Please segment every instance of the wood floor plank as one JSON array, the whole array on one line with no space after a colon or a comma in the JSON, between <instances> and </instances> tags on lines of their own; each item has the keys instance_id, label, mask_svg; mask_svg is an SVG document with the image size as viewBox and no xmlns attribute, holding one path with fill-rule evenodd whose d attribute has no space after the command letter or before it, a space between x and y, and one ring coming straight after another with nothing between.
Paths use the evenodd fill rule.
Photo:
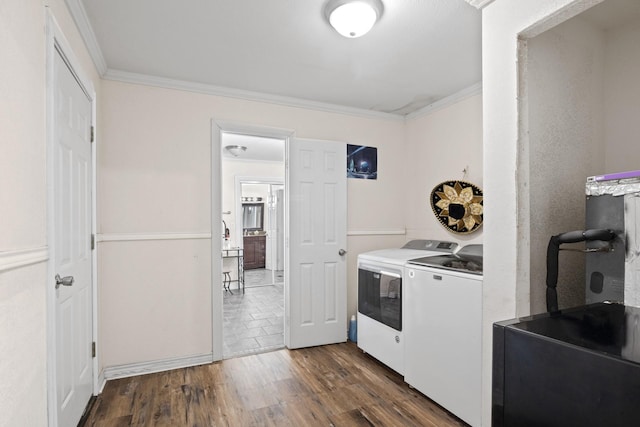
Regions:
<instances>
[{"instance_id":1,"label":"wood floor plank","mask_svg":"<svg viewBox=\"0 0 640 427\"><path fill-rule=\"evenodd\" d=\"M283 350L231 359L211 364L128 378L108 381L102 394L98 396L84 426L148 426L197 427L226 426L295 427L299 426L366 427L402 426L459 427L465 424L405 383L401 376L362 352L352 342L290 351Z\"/></svg>"}]
</instances>

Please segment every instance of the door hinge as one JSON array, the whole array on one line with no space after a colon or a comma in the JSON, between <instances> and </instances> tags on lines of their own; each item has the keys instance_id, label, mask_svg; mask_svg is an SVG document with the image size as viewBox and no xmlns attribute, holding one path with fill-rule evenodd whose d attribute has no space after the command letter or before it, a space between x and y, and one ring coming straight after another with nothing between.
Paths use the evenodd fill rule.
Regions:
<instances>
[{"instance_id":1,"label":"door hinge","mask_svg":"<svg viewBox=\"0 0 640 427\"><path fill-rule=\"evenodd\" d=\"M91 349L92 354L92 358L95 358L96 356L96 342L92 342Z\"/></svg>"},{"instance_id":2,"label":"door hinge","mask_svg":"<svg viewBox=\"0 0 640 427\"><path fill-rule=\"evenodd\" d=\"M91 234L91 250L95 250L95 234Z\"/></svg>"},{"instance_id":3,"label":"door hinge","mask_svg":"<svg viewBox=\"0 0 640 427\"><path fill-rule=\"evenodd\" d=\"M95 130L94 126L91 126L90 131L90 142L93 143L95 138Z\"/></svg>"}]
</instances>

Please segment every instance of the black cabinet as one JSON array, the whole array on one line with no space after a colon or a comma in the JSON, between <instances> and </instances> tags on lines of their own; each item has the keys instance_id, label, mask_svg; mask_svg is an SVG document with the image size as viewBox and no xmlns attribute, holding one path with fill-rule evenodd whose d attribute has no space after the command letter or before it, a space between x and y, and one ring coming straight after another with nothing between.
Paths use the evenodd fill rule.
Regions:
<instances>
[{"instance_id":1,"label":"black cabinet","mask_svg":"<svg viewBox=\"0 0 640 427\"><path fill-rule=\"evenodd\" d=\"M493 380L492 425L496 427L503 426L590 427L639 425L640 415L640 309L617 304L598 303L586 306L493 324Z\"/></svg>"},{"instance_id":2,"label":"black cabinet","mask_svg":"<svg viewBox=\"0 0 640 427\"><path fill-rule=\"evenodd\" d=\"M255 236L244 236L243 240L244 244L244 269L247 270L252 269L265 268L266 250L266 235L257 235Z\"/></svg>"}]
</instances>

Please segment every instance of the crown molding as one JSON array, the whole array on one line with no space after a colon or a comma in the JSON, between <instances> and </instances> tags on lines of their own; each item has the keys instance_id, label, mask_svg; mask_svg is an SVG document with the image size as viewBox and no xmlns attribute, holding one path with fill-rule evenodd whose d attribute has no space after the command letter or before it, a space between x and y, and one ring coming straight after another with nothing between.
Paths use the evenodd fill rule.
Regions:
<instances>
[{"instance_id":1,"label":"crown molding","mask_svg":"<svg viewBox=\"0 0 640 427\"><path fill-rule=\"evenodd\" d=\"M83 5L80 0L65 0L68 9L73 18L88 51L100 76L104 76L108 68L100 47Z\"/></svg>"},{"instance_id":2,"label":"crown molding","mask_svg":"<svg viewBox=\"0 0 640 427\"><path fill-rule=\"evenodd\" d=\"M433 113L437 111L452 105L472 96L477 95L482 93L482 83L479 82L473 85L424 107L421 109L407 115L405 119L410 120Z\"/></svg>"},{"instance_id":3,"label":"crown molding","mask_svg":"<svg viewBox=\"0 0 640 427\"><path fill-rule=\"evenodd\" d=\"M434 107L441 108L456 102L464 98L455 98L458 94L445 98L408 115L402 115L314 101L231 88L135 73L109 68L104 57L81 0L64 0L81 35L98 72L103 79L126 83L150 86L239 99L256 102L265 102L290 107L295 107L309 109L331 113L398 121L412 118L434 110ZM466 0L470 5L481 8L495 0ZM439 107L441 103L450 98L455 100Z\"/></svg>"},{"instance_id":4,"label":"crown molding","mask_svg":"<svg viewBox=\"0 0 640 427\"><path fill-rule=\"evenodd\" d=\"M482 9L494 1L495 0L466 0L470 5L475 7L478 9Z\"/></svg>"},{"instance_id":5,"label":"crown molding","mask_svg":"<svg viewBox=\"0 0 640 427\"><path fill-rule=\"evenodd\" d=\"M401 121L405 117L400 115L337 105L263 93L192 82L129 72L120 70L108 69L103 78L107 80L186 91L210 95L240 99L248 101L263 102L285 106L317 110L319 111L365 117Z\"/></svg>"}]
</instances>

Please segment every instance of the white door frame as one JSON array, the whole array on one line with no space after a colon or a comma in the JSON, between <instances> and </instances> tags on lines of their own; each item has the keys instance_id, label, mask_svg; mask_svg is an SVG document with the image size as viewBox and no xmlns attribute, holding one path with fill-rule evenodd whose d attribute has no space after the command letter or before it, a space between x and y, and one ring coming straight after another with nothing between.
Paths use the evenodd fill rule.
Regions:
<instances>
[{"instance_id":1,"label":"white door frame","mask_svg":"<svg viewBox=\"0 0 640 427\"><path fill-rule=\"evenodd\" d=\"M289 141L294 135L294 130L250 125L234 122L218 121L212 118L211 181L211 236L211 257L212 263L211 267L212 305L212 352L214 361L223 359L223 289L221 285L222 275L222 259L220 255L222 248L222 239L218 237L223 235L222 224L222 166L221 145L222 133L229 133L281 139L285 141L285 168L288 160L287 155ZM285 298L285 307L290 303ZM285 287L287 283L285 276Z\"/></svg>"},{"instance_id":2,"label":"white door frame","mask_svg":"<svg viewBox=\"0 0 640 427\"><path fill-rule=\"evenodd\" d=\"M46 8L46 89L47 95L46 104L47 186L47 243L49 251L49 259L45 286L46 290L47 325L47 382L48 426L56 427L58 421L56 383L56 336L55 305L56 301L54 276L55 244L54 246L55 227L53 219L54 206L53 151L55 125L54 120L55 105L54 100L55 89L54 84L54 59L57 51L61 54L91 100L92 112L91 124L95 130L96 118L96 93L92 82L84 72L59 26L50 10ZM97 247L92 253L91 261L92 315L92 332L93 340L98 346L97 301ZM91 178L92 208L92 235L96 234L96 141L95 136L91 149L92 174ZM100 391L98 351L93 359L93 394L97 395Z\"/></svg>"}]
</instances>

